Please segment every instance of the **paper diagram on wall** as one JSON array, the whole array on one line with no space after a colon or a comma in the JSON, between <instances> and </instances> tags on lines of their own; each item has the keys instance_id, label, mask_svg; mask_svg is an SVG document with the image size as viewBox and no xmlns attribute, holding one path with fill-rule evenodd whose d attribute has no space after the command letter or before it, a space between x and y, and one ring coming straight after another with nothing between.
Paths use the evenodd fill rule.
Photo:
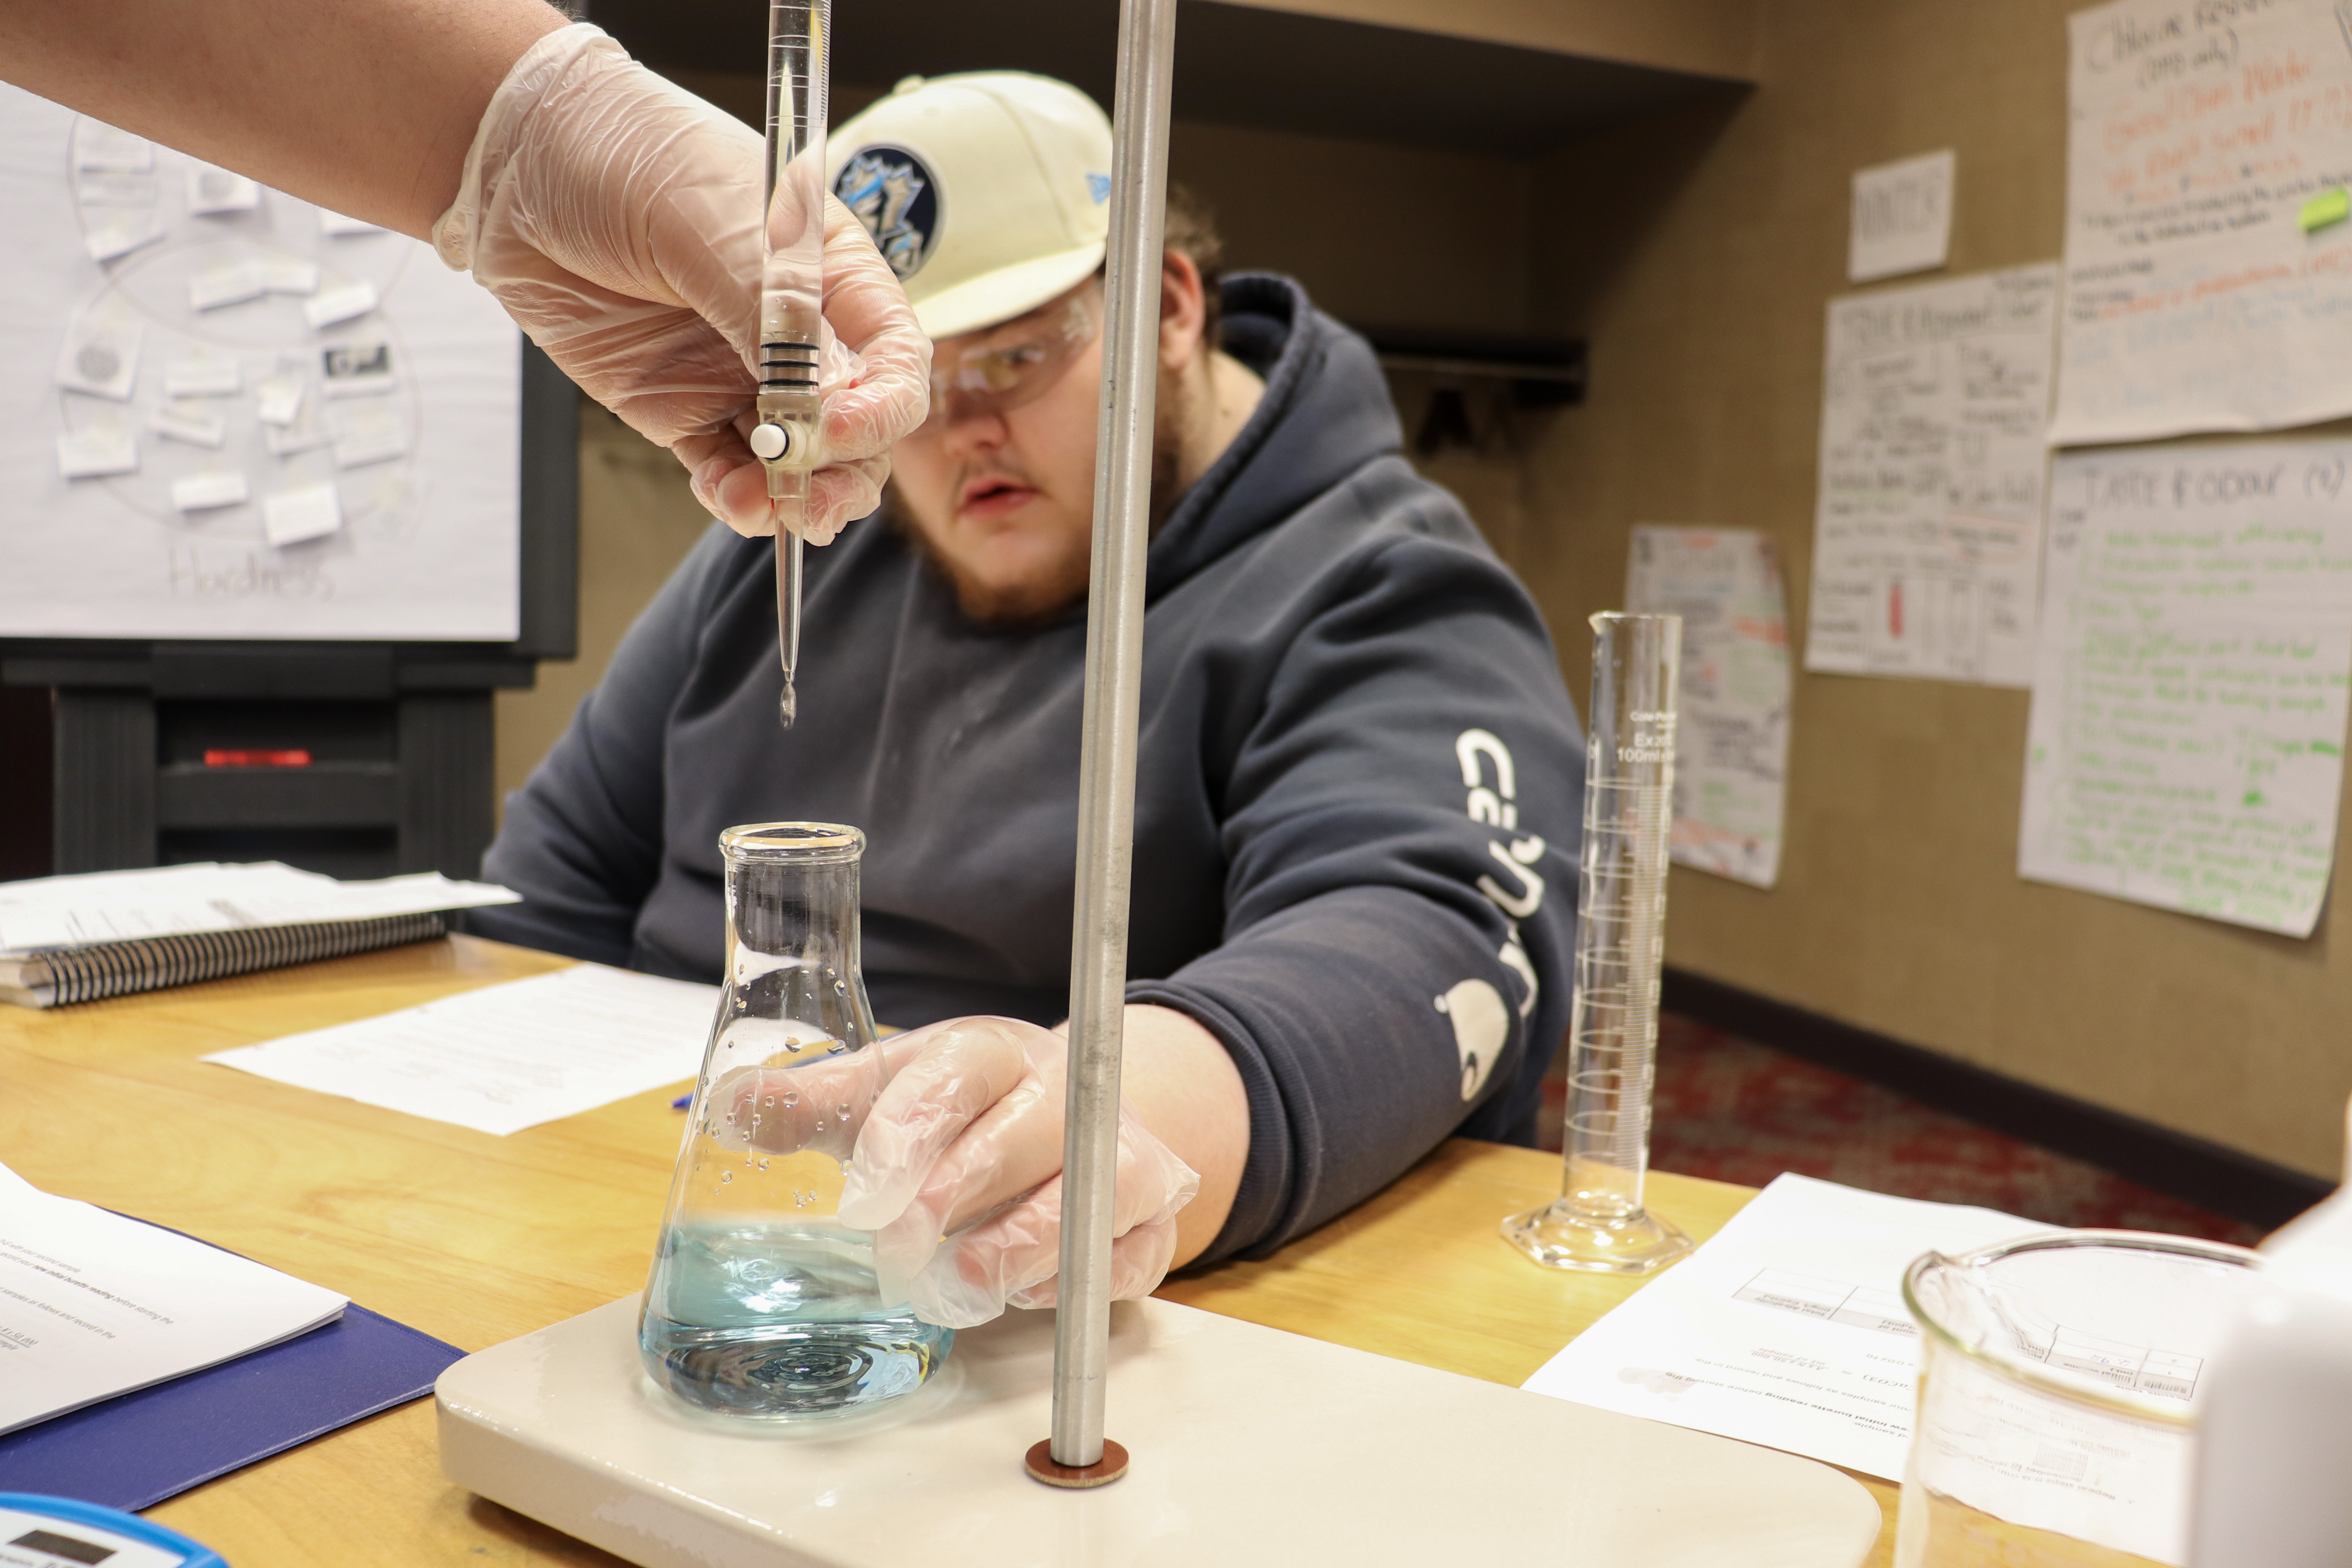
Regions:
<instances>
[{"instance_id":1,"label":"paper diagram on wall","mask_svg":"<svg viewBox=\"0 0 2352 1568\"><path fill-rule=\"evenodd\" d=\"M1790 687L1784 595L1777 554L1768 537L1751 531L1643 526L1633 531L1626 595L1629 611L1679 614L1684 625L1670 853L1674 861L1768 889L1776 881L1782 837Z\"/></svg>"},{"instance_id":2,"label":"paper diagram on wall","mask_svg":"<svg viewBox=\"0 0 2352 1568\"><path fill-rule=\"evenodd\" d=\"M0 202L12 233L0 259L0 636L509 639L518 634L520 338L486 291L412 239L335 215L7 87L0 87Z\"/></svg>"},{"instance_id":3,"label":"paper diagram on wall","mask_svg":"<svg viewBox=\"0 0 2352 1568\"><path fill-rule=\"evenodd\" d=\"M2057 268L2044 265L1834 300L1829 306L1814 552L1805 664L1812 671L1929 678L2016 687L2031 683Z\"/></svg>"},{"instance_id":4,"label":"paper diagram on wall","mask_svg":"<svg viewBox=\"0 0 2352 1568\"><path fill-rule=\"evenodd\" d=\"M2352 225L2345 189L2352 181L2352 6L2332 0L2193 4L2189 0L2121 0L2072 16L2064 305L2053 442L2063 445L2137 439L2189 431L2274 429L2352 412Z\"/></svg>"},{"instance_id":5,"label":"paper diagram on wall","mask_svg":"<svg viewBox=\"0 0 2352 1568\"><path fill-rule=\"evenodd\" d=\"M2311 934L2330 882L2352 667L2352 442L2266 442L2069 455L2053 466L2045 604L2031 710L2019 862L2021 876L2297 936Z\"/></svg>"}]
</instances>

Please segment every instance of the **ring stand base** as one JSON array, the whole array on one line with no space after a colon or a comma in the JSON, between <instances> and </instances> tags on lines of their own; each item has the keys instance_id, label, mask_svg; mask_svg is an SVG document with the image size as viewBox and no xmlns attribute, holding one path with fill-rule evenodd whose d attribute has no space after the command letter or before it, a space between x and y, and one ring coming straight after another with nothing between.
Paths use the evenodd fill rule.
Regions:
<instances>
[{"instance_id":1,"label":"ring stand base","mask_svg":"<svg viewBox=\"0 0 2352 1568\"><path fill-rule=\"evenodd\" d=\"M1129 1462L1126 1449L1115 1441L1105 1439L1102 1458L1093 1465L1079 1467L1063 1465L1052 1458L1050 1438L1035 1443L1024 1455L1024 1468L1030 1478L1049 1486L1080 1490L1108 1484L1125 1475Z\"/></svg>"},{"instance_id":2,"label":"ring stand base","mask_svg":"<svg viewBox=\"0 0 2352 1568\"><path fill-rule=\"evenodd\" d=\"M1815 1461L1405 1363L1158 1300L1113 1304L1109 1411L1143 1461L1116 1485L1066 1490L1032 1481L1016 1458L1050 1425L1053 1314L1018 1310L959 1336L947 1365L913 1394L835 1421L770 1424L691 1412L643 1376L634 1297L472 1355L444 1371L436 1391L441 1464L458 1485L648 1568L898 1568L915 1563L982 1568L1138 1568L1146 1563L1416 1568L1474 1558L1485 1568L1622 1568L1734 1563L1739 1568L1860 1568L1880 1530L1880 1505L1850 1478ZM1542 1499L1542 1508L1488 1507L1496 1499Z\"/></svg>"},{"instance_id":3,"label":"ring stand base","mask_svg":"<svg viewBox=\"0 0 2352 1568\"><path fill-rule=\"evenodd\" d=\"M1679 1228L1643 1209L1616 1218L1594 1215L1576 1208L1564 1198L1503 1221L1501 1235L1537 1264L1547 1268L1636 1276L1647 1274L1691 1252L1695 1244Z\"/></svg>"}]
</instances>

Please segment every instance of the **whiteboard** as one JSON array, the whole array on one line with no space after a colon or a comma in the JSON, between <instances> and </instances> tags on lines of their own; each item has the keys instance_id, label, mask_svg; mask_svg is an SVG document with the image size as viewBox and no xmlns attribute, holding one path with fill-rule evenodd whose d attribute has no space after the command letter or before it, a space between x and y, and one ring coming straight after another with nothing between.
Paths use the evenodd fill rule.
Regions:
<instances>
[{"instance_id":1,"label":"whiteboard","mask_svg":"<svg viewBox=\"0 0 2352 1568\"><path fill-rule=\"evenodd\" d=\"M415 240L340 216L0 84L0 209L11 232L0 253L0 637L512 641L519 634L520 335L492 297Z\"/></svg>"}]
</instances>

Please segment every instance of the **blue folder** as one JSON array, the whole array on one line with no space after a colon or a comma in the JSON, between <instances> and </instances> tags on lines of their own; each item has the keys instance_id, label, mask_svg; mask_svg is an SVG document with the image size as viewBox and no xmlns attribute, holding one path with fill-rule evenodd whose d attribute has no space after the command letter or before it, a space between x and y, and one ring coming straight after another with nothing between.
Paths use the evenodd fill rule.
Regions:
<instances>
[{"instance_id":1,"label":"blue folder","mask_svg":"<svg viewBox=\"0 0 2352 1568\"><path fill-rule=\"evenodd\" d=\"M64 1496L131 1512L376 1413L429 1394L440 1372L466 1352L352 1303L340 1319L289 1341L201 1371L98 1403L0 1436L0 1490Z\"/></svg>"}]
</instances>

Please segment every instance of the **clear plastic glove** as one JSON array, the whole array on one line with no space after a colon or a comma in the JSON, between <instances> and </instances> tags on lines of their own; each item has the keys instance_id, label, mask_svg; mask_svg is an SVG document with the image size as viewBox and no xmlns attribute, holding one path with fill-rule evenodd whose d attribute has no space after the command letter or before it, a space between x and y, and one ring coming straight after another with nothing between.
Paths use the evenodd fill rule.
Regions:
<instances>
[{"instance_id":1,"label":"clear plastic glove","mask_svg":"<svg viewBox=\"0 0 2352 1568\"><path fill-rule=\"evenodd\" d=\"M924 1320L957 1329L986 1322L1011 1306L1041 1307L1054 1303L1058 1268L1066 1038L1033 1025L999 1017L968 1017L936 1025L888 1042L896 1073L865 1118L846 1173L839 1211L842 1225L876 1232L875 1261L885 1300L906 1298ZM1175 1216L1198 1190L1199 1177L1122 1104L1113 1222L1112 1290L1114 1298L1142 1298L1164 1279L1177 1244Z\"/></svg>"},{"instance_id":2,"label":"clear plastic glove","mask_svg":"<svg viewBox=\"0 0 2352 1568\"><path fill-rule=\"evenodd\" d=\"M763 475L745 443L753 419L764 150L761 138L740 121L639 66L595 26L576 23L544 36L513 66L479 121L457 201L434 226L435 246L447 266L471 271L579 385L688 466L697 499L741 533L772 532ZM929 405L929 348L895 278L856 219L826 197L824 311L830 332L820 438L824 465L814 477L803 536L821 544L877 504L892 445L922 422Z\"/></svg>"}]
</instances>

